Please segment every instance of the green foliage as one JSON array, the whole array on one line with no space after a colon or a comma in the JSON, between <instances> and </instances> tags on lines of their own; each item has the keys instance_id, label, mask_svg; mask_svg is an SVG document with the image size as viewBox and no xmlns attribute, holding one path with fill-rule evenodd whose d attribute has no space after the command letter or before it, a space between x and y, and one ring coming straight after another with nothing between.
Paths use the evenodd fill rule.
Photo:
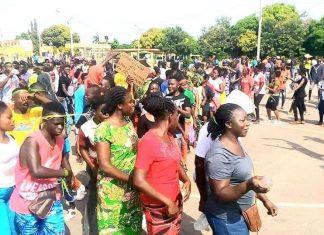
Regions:
<instances>
[{"instance_id":1,"label":"green foliage","mask_svg":"<svg viewBox=\"0 0 324 235\"><path fill-rule=\"evenodd\" d=\"M30 23L30 30L28 30L28 34L33 45L33 52L38 54L39 53L40 45L40 40L38 32L37 23L36 19L33 19L35 20Z\"/></svg>"},{"instance_id":2,"label":"green foliage","mask_svg":"<svg viewBox=\"0 0 324 235\"><path fill-rule=\"evenodd\" d=\"M163 51L167 53L173 53L177 55L181 55L186 56L197 51L197 43L195 39L181 28L182 27L175 26L177 27L170 27L163 30L164 35L165 35L161 43L158 47Z\"/></svg>"},{"instance_id":3,"label":"green foliage","mask_svg":"<svg viewBox=\"0 0 324 235\"><path fill-rule=\"evenodd\" d=\"M149 49L161 47L161 45L163 41L165 36L162 30L160 29L155 28L151 28L141 35L140 40L140 44L142 49L143 48Z\"/></svg>"},{"instance_id":4,"label":"green foliage","mask_svg":"<svg viewBox=\"0 0 324 235\"><path fill-rule=\"evenodd\" d=\"M302 47L305 35L306 29L301 18L299 14L293 6L280 3L268 6L263 9L262 35L261 36L261 54L264 56L268 55L273 56L279 55L290 56L298 56L300 52L303 48Z\"/></svg>"},{"instance_id":5,"label":"green foliage","mask_svg":"<svg viewBox=\"0 0 324 235\"><path fill-rule=\"evenodd\" d=\"M60 24L58 25L54 25L48 28L44 29L41 35L42 40L44 44L48 45L52 45L57 48L63 46L67 43L70 42L70 29L69 27L65 25ZM76 43L80 42L80 38L78 34L74 32L73 35L73 42Z\"/></svg>"},{"instance_id":6,"label":"green foliage","mask_svg":"<svg viewBox=\"0 0 324 235\"><path fill-rule=\"evenodd\" d=\"M315 56L324 56L324 17L319 21L311 21L309 26L308 31L304 45L308 52Z\"/></svg>"},{"instance_id":7,"label":"green foliage","mask_svg":"<svg viewBox=\"0 0 324 235\"><path fill-rule=\"evenodd\" d=\"M24 32L20 33L22 34L16 36L15 39L16 40L30 40L30 38L29 34L28 34Z\"/></svg>"},{"instance_id":8,"label":"green foliage","mask_svg":"<svg viewBox=\"0 0 324 235\"><path fill-rule=\"evenodd\" d=\"M116 38L114 38L112 43L111 44L111 48L114 49L128 49L133 48L131 44L127 44L123 43L125 44L120 44Z\"/></svg>"},{"instance_id":9,"label":"green foliage","mask_svg":"<svg viewBox=\"0 0 324 235\"><path fill-rule=\"evenodd\" d=\"M257 47L257 37L256 32L251 30L248 30L243 33L240 34L238 42L238 45L243 53L249 55L247 56L251 56L253 54L250 52L255 52Z\"/></svg>"},{"instance_id":10,"label":"green foliage","mask_svg":"<svg viewBox=\"0 0 324 235\"><path fill-rule=\"evenodd\" d=\"M224 58L228 56L232 52L234 48L234 44L232 39L232 35L230 22L229 18L224 17L216 20L215 25L208 28L208 29L204 28L200 37L198 41L199 48L202 55L206 57L211 55L215 55L219 58Z\"/></svg>"}]
</instances>

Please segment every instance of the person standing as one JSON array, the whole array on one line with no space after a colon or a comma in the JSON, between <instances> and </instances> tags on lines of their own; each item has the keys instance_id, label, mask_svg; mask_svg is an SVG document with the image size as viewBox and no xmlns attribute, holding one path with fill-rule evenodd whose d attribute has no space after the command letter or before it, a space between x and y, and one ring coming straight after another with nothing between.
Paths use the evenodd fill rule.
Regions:
<instances>
[{"instance_id":1,"label":"person standing","mask_svg":"<svg viewBox=\"0 0 324 235\"><path fill-rule=\"evenodd\" d=\"M64 128L64 121L65 111L61 104L53 102L44 104L42 114L43 118L43 122L40 130L32 133L22 144L19 156L19 160L16 165L15 174L15 178L16 186L10 200L10 206L12 210L16 212L16 217L15 221L17 225L20 234L24 235L35 234L64 234L65 232L63 213L63 208L57 186L58 184L57 178L66 177L69 184L73 173L68 170L67 158L62 160L62 155L64 139L62 135ZM52 207L42 207L42 198L53 202ZM34 205L33 210L31 209L31 205ZM44 213L39 214L40 211Z\"/></svg>"},{"instance_id":2,"label":"person standing","mask_svg":"<svg viewBox=\"0 0 324 235\"><path fill-rule=\"evenodd\" d=\"M260 186L264 177L252 175L253 169L253 164L251 159L242 146L238 138L246 136L250 125L245 111L239 106L235 104L228 103L223 105L216 111L215 118L210 121L208 127L208 131L213 141L205 159L207 175L211 191L208 195L205 205L205 211L208 222L212 229L214 234L223 235L232 235L236 234L243 235L248 235L249 233L247 225L242 216L242 212L251 207L254 203L256 198L262 201L270 216L277 216L277 207L267 198L266 194L270 188Z\"/></svg>"},{"instance_id":3,"label":"person standing","mask_svg":"<svg viewBox=\"0 0 324 235\"><path fill-rule=\"evenodd\" d=\"M14 218L15 214L9 207L9 200L14 188L15 182L15 175L14 171L18 156L19 152L19 147L14 139L8 134L6 132L14 129L14 122L12 116L12 111L4 102L0 101L0 149L1 153L0 162L0 179L1 177L0 186L0 213L1 217L0 224L0 228L1 234L6 235L15 235L16 231L14 223Z\"/></svg>"},{"instance_id":4,"label":"person standing","mask_svg":"<svg viewBox=\"0 0 324 235\"><path fill-rule=\"evenodd\" d=\"M185 118L189 118L191 115L191 105L189 100L184 94L184 93L179 91L179 84L180 78L177 79L176 77L171 77L168 81L168 87L169 93L165 98L169 99L174 103L178 110L179 114L178 128L176 128L175 133L177 140L182 152L182 156L185 162L185 160L187 155L188 149L187 141L185 139ZM180 75L180 77L182 76L184 75Z\"/></svg>"},{"instance_id":5,"label":"person standing","mask_svg":"<svg viewBox=\"0 0 324 235\"><path fill-rule=\"evenodd\" d=\"M153 115L155 119L153 127L144 135L139 144L134 173L134 184L141 192L141 198L146 219L148 235L159 234L172 234L176 235L180 233L183 201L188 200L191 190L191 184L189 179L181 165L181 153L179 147L172 134L172 130L178 127L178 112L171 100L163 98L155 94L153 94L148 97L144 106L145 110ZM181 195L180 190L179 179L183 182L183 190L186 192L183 199Z\"/></svg>"},{"instance_id":6,"label":"person standing","mask_svg":"<svg viewBox=\"0 0 324 235\"><path fill-rule=\"evenodd\" d=\"M12 91L17 88L19 87L19 81L18 77L14 74L12 65L10 62L6 62L4 65L4 70L3 74L0 74L0 100L6 103L12 103Z\"/></svg>"},{"instance_id":7,"label":"person standing","mask_svg":"<svg viewBox=\"0 0 324 235\"><path fill-rule=\"evenodd\" d=\"M324 76L323 76L321 81L319 83L319 87L318 85L320 93L318 108L319 112L319 121L316 125L324 126L323 125L324 108Z\"/></svg>"},{"instance_id":8,"label":"person standing","mask_svg":"<svg viewBox=\"0 0 324 235\"><path fill-rule=\"evenodd\" d=\"M289 123L291 124L305 124L304 118L304 114L306 110L305 102L304 100L306 96L305 88L307 84L307 80L305 71L299 71L299 75L302 76L296 82L297 86L293 89L294 94L293 97L293 105L292 105L294 116L294 121L292 122ZM298 121L298 119L297 108L300 116L300 121Z\"/></svg>"},{"instance_id":9,"label":"person standing","mask_svg":"<svg viewBox=\"0 0 324 235\"><path fill-rule=\"evenodd\" d=\"M320 59L318 59L315 65L312 66L310 70L310 79L309 95L308 100L310 101L312 93L313 88L314 90L315 85L316 85L318 89L318 85L324 75L324 68L322 64ZM318 91L318 100L320 96L320 91Z\"/></svg>"},{"instance_id":10,"label":"person standing","mask_svg":"<svg viewBox=\"0 0 324 235\"><path fill-rule=\"evenodd\" d=\"M104 112L110 117L100 124L96 130L94 140L95 140L99 167L97 181L98 197L97 214L98 230L100 235L109 234L140 234L142 227L142 210L140 204L139 193L132 188L132 176L135 163L138 137L132 124L128 117L134 112L135 105L135 101L125 88L117 86L108 91L105 97L105 108Z\"/></svg>"},{"instance_id":11,"label":"person standing","mask_svg":"<svg viewBox=\"0 0 324 235\"><path fill-rule=\"evenodd\" d=\"M266 104L267 115L269 120L271 120L271 112L272 110L275 114L277 121L280 121L279 113L277 109L279 102L279 94L281 90L280 87L280 83L281 71L279 70L278 69L275 73L275 78L273 78L269 84L268 88L270 96L269 97Z\"/></svg>"},{"instance_id":12,"label":"person standing","mask_svg":"<svg viewBox=\"0 0 324 235\"><path fill-rule=\"evenodd\" d=\"M256 67L256 73L254 77L254 102L255 108L256 118L254 121L254 123L258 124L260 121L259 106L266 91L266 80L265 76L263 72L264 68L264 64L262 63Z\"/></svg>"}]
</instances>

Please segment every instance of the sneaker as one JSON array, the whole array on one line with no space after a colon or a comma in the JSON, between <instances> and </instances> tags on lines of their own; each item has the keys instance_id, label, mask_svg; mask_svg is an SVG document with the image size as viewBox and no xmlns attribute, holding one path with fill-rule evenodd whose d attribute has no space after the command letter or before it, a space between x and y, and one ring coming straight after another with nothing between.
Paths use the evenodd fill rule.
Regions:
<instances>
[{"instance_id":1,"label":"sneaker","mask_svg":"<svg viewBox=\"0 0 324 235\"><path fill-rule=\"evenodd\" d=\"M66 215L64 216L64 220L67 222L73 219L76 215L76 209L70 209L72 208L68 209L68 211Z\"/></svg>"}]
</instances>

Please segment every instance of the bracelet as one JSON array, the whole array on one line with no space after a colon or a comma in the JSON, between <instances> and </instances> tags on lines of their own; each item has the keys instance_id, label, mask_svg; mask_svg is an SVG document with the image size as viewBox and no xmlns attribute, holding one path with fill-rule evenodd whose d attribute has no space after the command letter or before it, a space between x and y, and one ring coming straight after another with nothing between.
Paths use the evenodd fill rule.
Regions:
<instances>
[{"instance_id":1,"label":"bracelet","mask_svg":"<svg viewBox=\"0 0 324 235\"><path fill-rule=\"evenodd\" d=\"M63 170L63 177L66 178L69 174L68 170L65 168Z\"/></svg>"}]
</instances>

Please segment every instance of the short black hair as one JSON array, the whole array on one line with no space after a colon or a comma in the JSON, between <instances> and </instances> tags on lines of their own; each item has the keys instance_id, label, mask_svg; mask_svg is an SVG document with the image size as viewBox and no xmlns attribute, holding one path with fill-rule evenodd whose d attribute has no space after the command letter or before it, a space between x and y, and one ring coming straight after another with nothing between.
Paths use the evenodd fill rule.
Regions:
<instances>
[{"instance_id":1,"label":"short black hair","mask_svg":"<svg viewBox=\"0 0 324 235\"><path fill-rule=\"evenodd\" d=\"M42 116L45 117L55 113L56 114L63 115L67 114L65 112L65 110L62 104L57 102L47 102L49 103L45 103L43 106Z\"/></svg>"},{"instance_id":2,"label":"short black hair","mask_svg":"<svg viewBox=\"0 0 324 235\"><path fill-rule=\"evenodd\" d=\"M28 93L28 89L25 87L17 87L19 88L15 88L12 92L12 94L13 94L19 91L27 91Z\"/></svg>"}]
</instances>

